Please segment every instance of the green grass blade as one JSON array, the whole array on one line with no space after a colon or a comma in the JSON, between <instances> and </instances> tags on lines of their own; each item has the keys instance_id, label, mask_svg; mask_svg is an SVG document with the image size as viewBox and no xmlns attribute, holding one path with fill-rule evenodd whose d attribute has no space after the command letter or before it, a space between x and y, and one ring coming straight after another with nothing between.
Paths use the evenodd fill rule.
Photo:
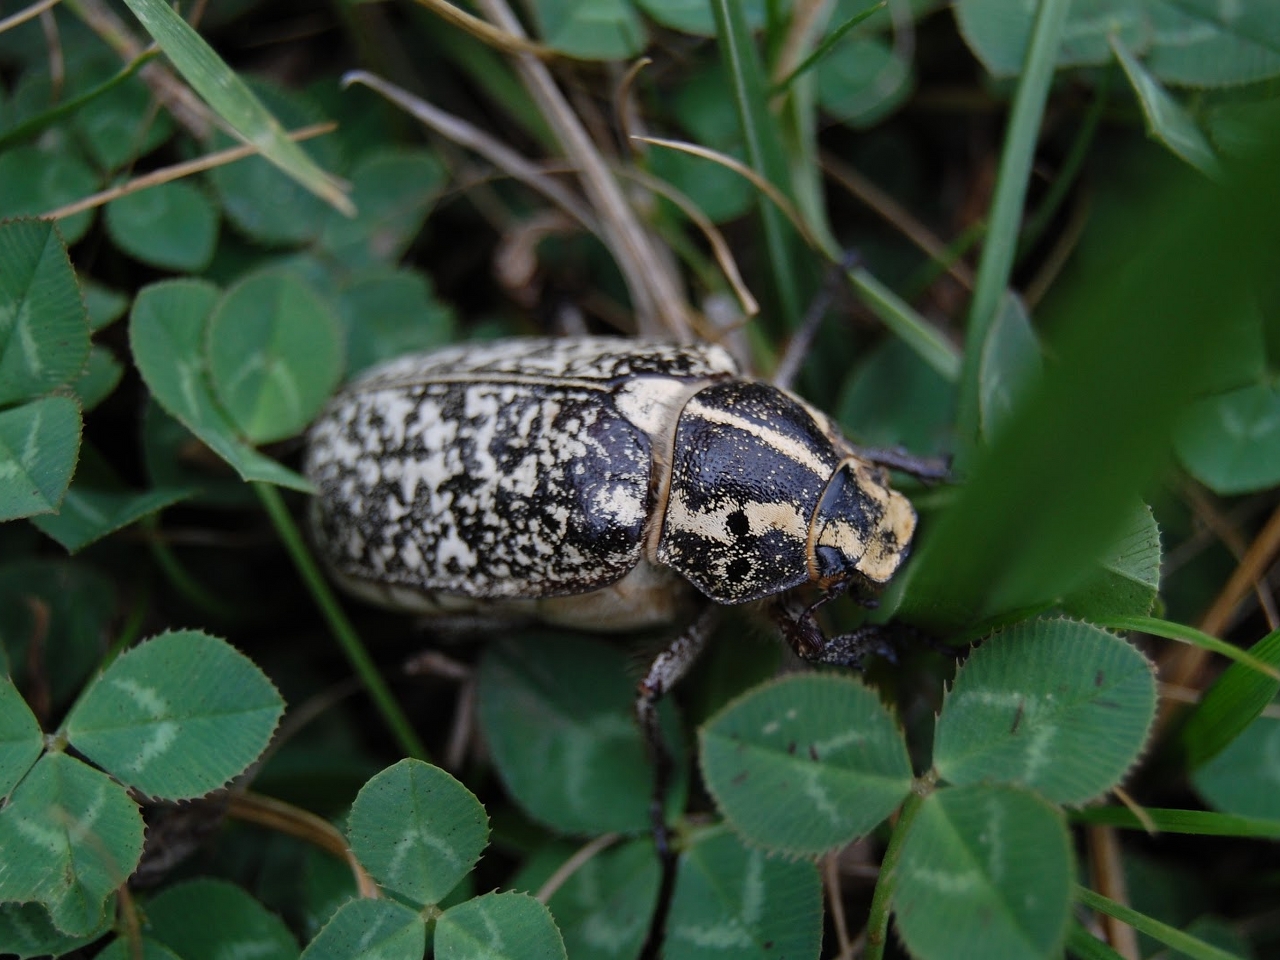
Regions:
<instances>
[{"instance_id":1,"label":"green grass blade","mask_svg":"<svg viewBox=\"0 0 1280 960\"><path fill-rule=\"evenodd\" d=\"M1009 281L1016 253L1025 196L1044 108L1054 74L1058 50L1070 0L1045 0L1040 4L1005 139L989 223L970 308L959 398L957 466L964 469L978 440L980 425L979 397L980 358L987 331L997 315Z\"/></svg>"},{"instance_id":2,"label":"green grass blade","mask_svg":"<svg viewBox=\"0 0 1280 960\"><path fill-rule=\"evenodd\" d=\"M155 56L155 51L149 51L139 56L108 79L75 97L11 127L0 134L0 150L33 139L42 131L74 113L82 107L127 81Z\"/></svg>"},{"instance_id":3,"label":"green grass blade","mask_svg":"<svg viewBox=\"0 0 1280 960\"><path fill-rule=\"evenodd\" d=\"M365 648L354 628L334 596L332 588L321 572L278 491L268 483L256 482L253 486L287 550L295 566L356 673L372 698L377 709L406 756L429 763L429 754Z\"/></svg>"},{"instance_id":4,"label":"green grass blade","mask_svg":"<svg viewBox=\"0 0 1280 960\"><path fill-rule=\"evenodd\" d=\"M1153 828L1162 833L1168 833L1273 840L1280 839L1280 820L1258 818L1234 814L1195 810L1143 808L1141 816L1124 806L1096 806L1073 811L1070 818L1076 822L1148 831Z\"/></svg>"},{"instance_id":5,"label":"green grass blade","mask_svg":"<svg viewBox=\"0 0 1280 960\"><path fill-rule=\"evenodd\" d=\"M801 76L828 55L835 46L851 29L887 7L887 0L881 0L846 20L825 36L820 44L784 78L773 86L770 92L774 94L784 92Z\"/></svg>"},{"instance_id":6,"label":"green grass blade","mask_svg":"<svg viewBox=\"0 0 1280 960\"><path fill-rule=\"evenodd\" d=\"M751 167L793 199L786 159L782 149L783 138L776 122L768 110L764 71L742 5L732 0L712 0L719 43L733 92L734 104L743 133L748 161ZM762 195L759 201L765 239L780 307L787 327L792 329L799 323L802 309L794 242L780 212Z\"/></svg>"},{"instance_id":7,"label":"green grass blade","mask_svg":"<svg viewBox=\"0 0 1280 960\"><path fill-rule=\"evenodd\" d=\"M1076 886L1076 900L1085 906L1120 920L1137 930L1196 960L1242 960L1235 955L1208 944L1197 938L1081 886Z\"/></svg>"},{"instance_id":8,"label":"green grass blade","mask_svg":"<svg viewBox=\"0 0 1280 960\"><path fill-rule=\"evenodd\" d=\"M1068 956L1081 958L1081 960L1124 960L1123 956L1092 934L1078 921L1073 920L1069 928L1066 946Z\"/></svg>"},{"instance_id":9,"label":"green grass blade","mask_svg":"<svg viewBox=\"0 0 1280 960\"><path fill-rule=\"evenodd\" d=\"M959 351L936 327L930 324L906 302L865 269L858 267L848 273L848 278L864 299L870 309L885 323L887 327L908 345L930 366L950 382L955 382L960 375L961 360Z\"/></svg>"},{"instance_id":10,"label":"green grass blade","mask_svg":"<svg viewBox=\"0 0 1280 960\"><path fill-rule=\"evenodd\" d=\"M1115 617L1095 620L1098 625L1115 629L1139 632L1187 643L1217 653L1234 661L1247 665L1262 674L1280 680L1280 669L1265 662L1233 645L1187 625L1150 617Z\"/></svg>"},{"instance_id":11,"label":"green grass blade","mask_svg":"<svg viewBox=\"0 0 1280 960\"><path fill-rule=\"evenodd\" d=\"M1073 290L1055 298L1049 354L1056 359L971 467L969 481L943 516L922 536L900 612L938 629L958 629L972 621L1058 600L1080 585L1114 542L1134 506L1168 461L1174 424L1205 383L1225 344L1218 332L1222 316L1233 316L1275 268L1267 259L1280 211L1280 197L1271 187L1280 144L1273 140L1246 163L1231 166L1222 185L1183 178L1159 185L1141 198L1145 241L1137 249L1116 239L1091 273L1082 272Z\"/></svg>"},{"instance_id":12,"label":"green grass blade","mask_svg":"<svg viewBox=\"0 0 1280 960\"><path fill-rule=\"evenodd\" d=\"M219 116L247 143L256 147L264 157L341 212L352 215L355 211L339 182L320 168L296 143L289 139L281 125L239 77L176 11L162 0L124 0L130 9L171 60L178 71Z\"/></svg>"},{"instance_id":13,"label":"green grass blade","mask_svg":"<svg viewBox=\"0 0 1280 960\"><path fill-rule=\"evenodd\" d=\"M1188 766L1194 769L1206 763L1229 745L1251 724L1274 699L1280 685L1277 680L1261 675L1246 664L1234 664L1219 676L1192 712L1180 734L1187 753ZM1249 654L1266 663L1280 663L1280 630L1275 630L1250 647Z\"/></svg>"}]
</instances>

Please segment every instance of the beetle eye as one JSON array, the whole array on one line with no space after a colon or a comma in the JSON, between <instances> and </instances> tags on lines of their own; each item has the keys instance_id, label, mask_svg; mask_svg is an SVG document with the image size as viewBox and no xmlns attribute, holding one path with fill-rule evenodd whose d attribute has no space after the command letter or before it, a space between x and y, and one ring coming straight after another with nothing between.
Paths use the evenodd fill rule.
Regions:
<instances>
[{"instance_id":1,"label":"beetle eye","mask_svg":"<svg viewBox=\"0 0 1280 960\"><path fill-rule=\"evenodd\" d=\"M825 580L842 576L846 573L846 559L838 548L828 545L818 545L814 552L819 578Z\"/></svg>"}]
</instances>

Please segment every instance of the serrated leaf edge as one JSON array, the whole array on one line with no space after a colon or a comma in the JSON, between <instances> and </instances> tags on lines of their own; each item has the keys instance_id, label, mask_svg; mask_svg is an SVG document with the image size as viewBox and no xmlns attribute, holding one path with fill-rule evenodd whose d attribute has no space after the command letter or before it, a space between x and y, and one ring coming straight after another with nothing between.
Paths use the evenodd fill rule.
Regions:
<instances>
[{"instance_id":1,"label":"serrated leaf edge","mask_svg":"<svg viewBox=\"0 0 1280 960\"><path fill-rule=\"evenodd\" d=\"M770 858L777 858L790 862L813 862L857 842L868 834L863 834L838 847L816 852L782 845L768 846L744 835L733 820L724 814L720 796L711 786L703 765L704 730L721 716L736 707L740 703L764 690L788 684L800 679L820 678L821 682L859 686L875 695L881 706L901 729L897 710L894 705L885 703L877 689L864 682L857 676L814 670L790 673L771 678L742 692L727 702L700 725L697 731L698 748L696 754L698 769L704 787L711 796L721 817L721 825L730 830L744 847L763 852Z\"/></svg>"},{"instance_id":2,"label":"serrated leaf edge","mask_svg":"<svg viewBox=\"0 0 1280 960\"><path fill-rule=\"evenodd\" d=\"M245 768L209 790L199 794L183 795L150 794L126 781L110 770L98 765L96 761L90 761L91 765L116 781L133 796L152 801L180 803L196 800L227 790L257 764L275 739L285 712L285 701L274 681L250 658L224 638L197 628L170 628L138 642L101 667L97 673L85 685L80 697L66 716L70 718L86 692L95 684L117 663L152 643L176 634L192 634L220 642L250 663L257 669L270 688L281 701L282 707L268 734L262 747Z\"/></svg>"},{"instance_id":3,"label":"serrated leaf edge","mask_svg":"<svg viewBox=\"0 0 1280 960\"><path fill-rule=\"evenodd\" d=\"M1113 786L1096 795L1068 803L1044 797L1037 789L1025 784L1003 781L981 781L1009 786L1035 794L1055 806L1066 809L1080 809L1099 802L1124 783L1125 779L1138 767L1148 754L1154 738L1155 726L1153 718L1131 762L1118 776ZM1142 658L1154 680L1158 680L1157 666L1148 656L1128 640L1127 635L1088 621L1063 615L1039 617L1004 625L972 644L969 650L970 654L979 646L1012 630L1022 628L1028 624L1061 622L1082 625L1098 631L1134 649ZM957 679L968 664L967 657L958 665L954 679L943 686L942 703L935 715L935 726L945 708Z\"/></svg>"}]
</instances>

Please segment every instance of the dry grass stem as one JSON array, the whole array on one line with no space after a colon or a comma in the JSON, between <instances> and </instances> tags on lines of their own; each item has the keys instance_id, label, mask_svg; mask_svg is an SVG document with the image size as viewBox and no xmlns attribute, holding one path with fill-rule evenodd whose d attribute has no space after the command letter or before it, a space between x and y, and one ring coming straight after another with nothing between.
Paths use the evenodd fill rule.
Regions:
<instances>
[{"instance_id":1,"label":"dry grass stem","mask_svg":"<svg viewBox=\"0 0 1280 960\"><path fill-rule=\"evenodd\" d=\"M784 214L804 240L812 249L829 257L829 252L821 241L809 228L799 211L779 189L750 167L730 155L688 142L655 137L637 137L641 142L676 150L720 164L745 178L773 203Z\"/></svg>"},{"instance_id":2,"label":"dry grass stem","mask_svg":"<svg viewBox=\"0 0 1280 960\"><path fill-rule=\"evenodd\" d=\"M830 19L835 0L800 0L795 5L790 23L769 81L776 87L789 77L808 55Z\"/></svg>"},{"instance_id":3,"label":"dry grass stem","mask_svg":"<svg viewBox=\"0 0 1280 960\"><path fill-rule=\"evenodd\" d=\"M625 278L633 303L638 331L651 335L666 331L681 341L692 338L690 308L682 292L682 285L669 258L661 256L658 245L639 220L596 145L591 140L544 63L525 53L514 57L515 66L569 160L576 166L582 187L602 226L602 235ZM525 36L521 24L503 0L478 0L478 4L494 24L513 35Z\"/></svg>"},{"instance_id":4,"label":"dry grass stem","mask_svg":"<svg viewBox=\"0 0 1280 960\"><path fill-rule=\"evenodd\" d=\"M1280 508L1276 508L1199 624L1199 630L1214 636L1220 635L1229 623L1236 608L1247 594L1255 589L1280 552ZM1196 646L1177 645L1160 658L1159 673L1166 683L1178 687L1199 688L1201 675L1210 653ZM1177 708L1172 701L1162 701L1155 728L1157 732L1163 729Z\"/></svg>"},{"instance_id":5,"label":"dry grass stem","mask_svg":"<svg viewBox=\"0 0 1280 960\"><path fill-rule=\"evenodd\" d=\"M759 311L759 304L745 284L731 250L721 231L693 200L670 184L641 170L634 168L621 168L619 172L641 184L653 192L661 195L677 206L704 235L723 274L733 291L745 315L754 317Z\"/></svg>"},{"instance_id":6,"label":"dry grass stem","mask_svg":"<svg viewBox=\"0 0 1280 960\"><path fill-rule=\"evenodd\" d=\"M1092 207L1091 198L1087 190L1082 190L1080 200L1071 207L1067 221L1035 276L1029 281L1023 293L1023 299L1029 309L1034 309L1042 300L1074 252L1089 222Z\"/></svg>"},{"instance_id":7,"label":"dry grass stem","mask_svg":"<svg viewBox=\"0 0 1280 960\"><path fill-rule=\"evenodd\" d=\"M622 142L634 150L634 145L637 141L633 139L639 120L639 114L632 95L635 81L643 69L652 64L652 58L642 56L629 67L617 86L614 101L614 109L620 131Z\"/></svg>"},{"instance_id":8,"label":"dry grass stem","mask_svg":"<svg viewBox=\"0 0 1280 960\"><path fill-rule=\"evenodd\" d=\"M607 833L590 841L577 851L558 868L544 883L535 895L536 899L545 904L564 883L580 868L599 853L620 839L620 835L616 833Z\"/></svg>"},{"instance_id":9,"label":"dry grass stem","mask_svg":"<svg viewBox=\"0 0 1280 960\"><path fill-rule=\"evenodd\" d=\"M380 897L379 887L360 865L340 831L329 822L307 811L276 799L248 792L234 792L230 794L228 814L242 821L256 824L300 839L328 852L341 859L348 865L356 882L358 892L361 897L375 899Z\"/></svg>"},{"instance_id":10,"label":"dry grass stem","mask_svg":"<svg viewBox=\"0 0 1280 960\"><path fill-rule=\"evenodd\" d=\"M178 123L197 139L206 140L214 128L225 129L222 122L187 85L160 63L151 63L142 68L139 75L157 98L170 112ZM129 29L123 21L101 0L65 0L66 5L128 64L135 60L148 48Z\"/></svg>"},{"instance_id":11,"label":"dry grass stem","mask_svg":"<svg viewBox=\"0 0 1280 960\"><path fill-rule=\"evenodd\" d=\"M944 265L948 274L967 290L973 290L974 274L967 264L952 257L945 243L895 199L853 167L828 152L821 154L822 169L840 186L895 228L933 260Z\"/></svg>"},{"instance_id":12,"label":"dry grass stem","mask_svg":"<svg viewBox=\"0 0 1280 960\"><path fill-rule=\"evenodd\" d=\"M1117 787L1112 791L1117 800L1131 812L1140 823L1145 831L1152 836L1158 835L1160 831L1152 818L1145 808L1140 805L1123 788Z\"/></svg>"},{"instance_id":13,"label":"dry grass stem","mask_svg":"<svg viewBox=\"0 0 1280 960\"><path fill-rule=\"evenodd\" d=\"M569 57L550 48L532 41L522 35L509 33L443 0L414 0L419 4L452 25L464 31L488 45L502 52L510 54L525 54L544 60Z\"/></svg>"},{"instance_id":14,"label":"dry grass stem","mask_svg":"<svg viewBox=\"0 0 1280 960\"><path fill-rule=\"evenodd\" d=\"M38 16L55 5L62 0L39 0L39 1L5 18L0 20L0 34Z\"/></svg>"},{"instance_id":15,"label":"dry grass stem","mask_svg":"<svg viewBox=\"0 0 1280 960\"><path fill-rule=\"evenodd\" d=\"M849 934L844 908L838 860L840 852L834 851L823 858L822 863L823 882L831 915L832 924L836 934L840 957L852 956L853 941Z\"/></svg>"},{"instance_id":16,"label":"dry grass stem","mask_svg":"<svg viewBox=\"0 0 1280 960\"><path fill-rule=\"evenodd\" d=\"M344 74L343 86L359 83L374 90L441 135L485 158L509 176L535 190L554 203L591 233L599 236L602 228L587 205L546 172L544 168L527 159L496 138L463 119L439 109L408 92L368 72L356 70Z\"/></svg>"},{"instance_id":17,"label":"dry grass stem","mask_svg":"<svg viewBox=\"0 0 1280 960\"><path fill-rule=\"evenodd\" d=\"M91 195L80 200L41 214L41 218L60 219L100 206L118 198L239 160L260 153L257 146L244 144L181 163L158 169L120 185ZM300 141L331 132L336 129L336 124L332 122L317 124L288 133L291 140Z\"/></svg>"},{"instance_id":18,"label":"dry grass stem","mask_svg":"<svg viewBox=\"0 0 1280 960\"><path fill-rule=\"evenodd\" d=\"M1129 906L1129 900L1123 871L1122 858L1114 828L1106 826L1091 825L1086 828L1092 889L1114 901ZM1129 925L1106 914L1099 914L1098 918L1112 948L1127 960L1140 960L1136 932Z\"/></svg>"}]
</instances>

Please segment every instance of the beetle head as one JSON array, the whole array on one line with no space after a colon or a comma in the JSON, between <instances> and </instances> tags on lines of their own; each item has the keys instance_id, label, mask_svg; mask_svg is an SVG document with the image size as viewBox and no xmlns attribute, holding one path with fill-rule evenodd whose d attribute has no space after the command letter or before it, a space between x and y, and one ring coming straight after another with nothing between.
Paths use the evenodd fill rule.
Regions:
<instances>
[{"instance_id":1,"label":"beetle head","mask_svg":"<svg viewBox=\"0 0 1280 960\"><path fill-rule=\"evenodd\" d=\"M916 524L916 513L905 496L889 487L883 471L856 457L850 457L841 462L833 474L814 513L810 528L809 562L811 579L825 590L838 590L858 582L878 587L890 580L907 555Z\"/></svg>"}]
</instances>

